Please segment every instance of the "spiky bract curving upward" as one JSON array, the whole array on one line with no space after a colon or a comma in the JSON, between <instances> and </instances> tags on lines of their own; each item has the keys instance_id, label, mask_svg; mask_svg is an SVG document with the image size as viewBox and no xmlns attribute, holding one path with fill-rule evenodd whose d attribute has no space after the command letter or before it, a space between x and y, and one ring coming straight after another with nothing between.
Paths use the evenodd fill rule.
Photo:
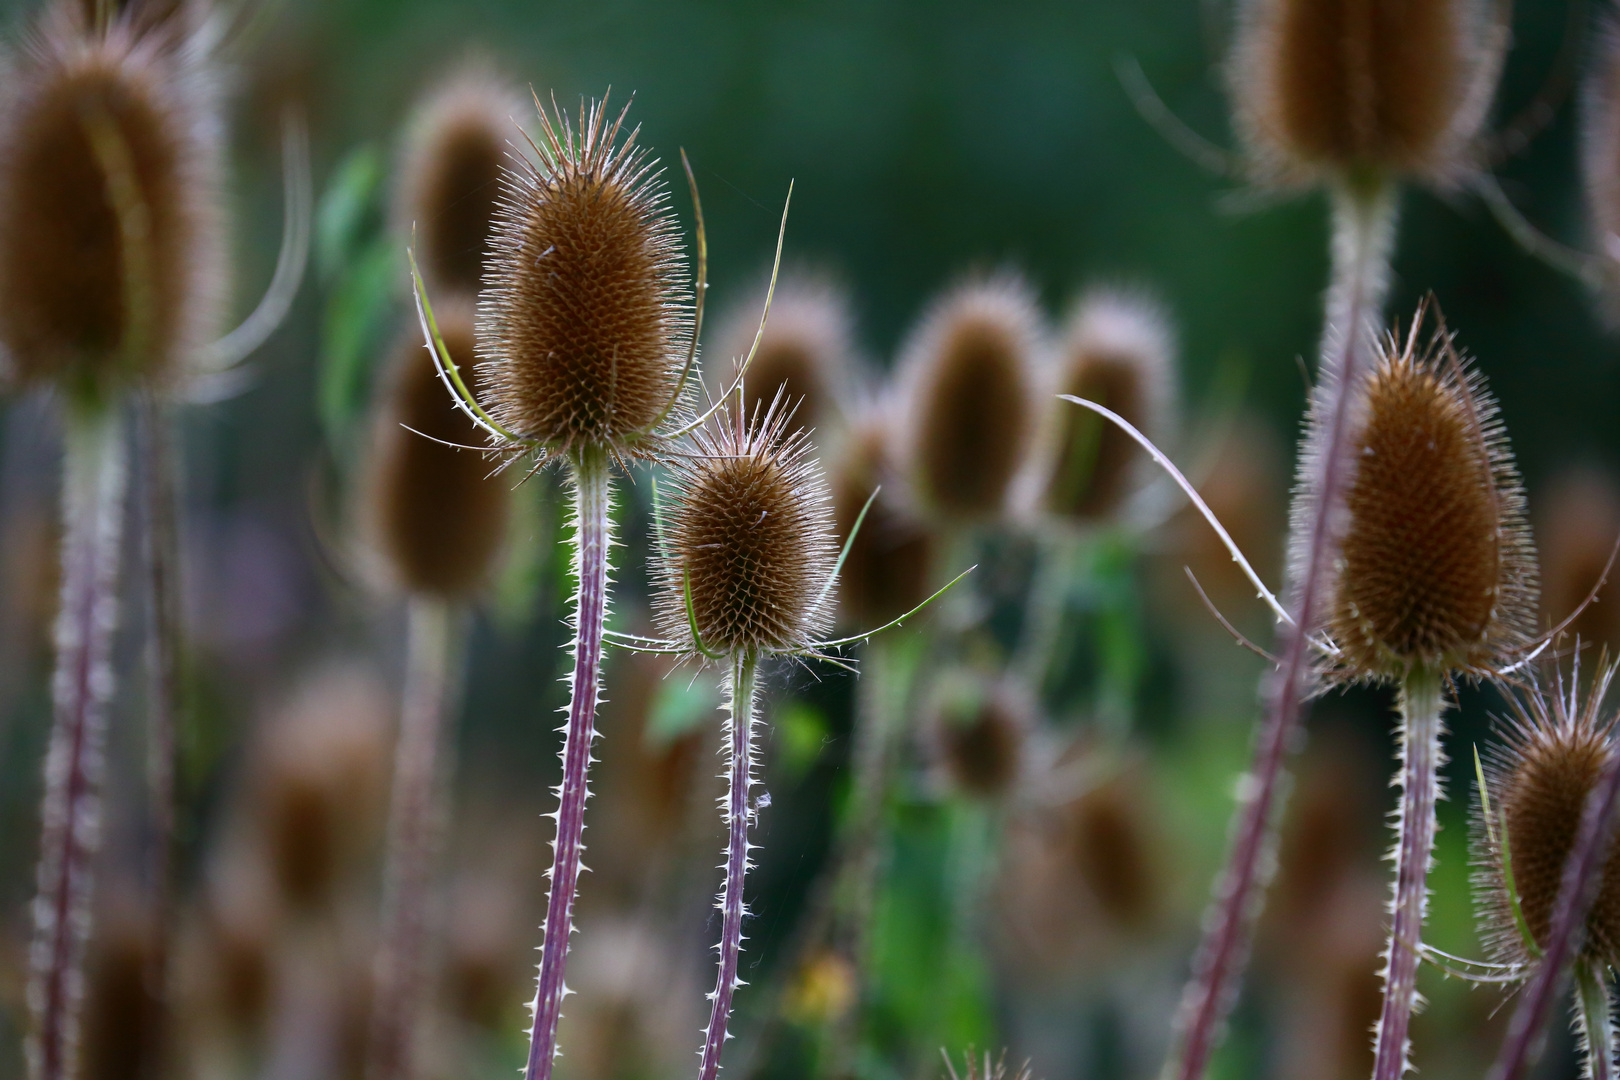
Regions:
<instances>
[{"instance_id":1,"label":"spiky bract curving upward","mask_svg":"<svg viewBox=\"0 0 1620 1080\"><path fill-rule=\"evenodd\" d=\"M1309 183L1368 170L1411 176L1439 186L1454 186L1474 164L1477 135L1489 112L1508 39L1508 29L1494 0L1247 0L1227 70L1237 124L1261 180L1287 184Z\"/></svg>"},{"instance_id":2,"label":"spiky bract curving upward","mask_svg":"<svg viewBox=\"0 0 1620 1080\"><path fill-rule=\"evenodd\" d=\"M700 647L712 654L796 652L807 649L830 627L836 597L829 585L835 562L832 511L826 485L803 430L788 432L781 396L764 415L745 427L732 407L722 410L711 424L693 433L694 450L674 461L679 487L665 514L658 617L666 637L697 653ZM693 639L693 625L702 643Z\"/></svg>"},{"instance_id":3,"label":"spiky bract curving upward","mask_svg":"<svg viewBox=\"0 0 1620 1080\"><path fill-rule=\"evenodd\" d=\"M1328 570L1323 628L1336 653L1329 661L1328 677L1337 681L1396 681L1418 668L1483 676L1515 661L1531 642L1538 595L1535 551L1525 518L1523 490L1495 404L1442 327L1420 348L1417 335L1426 314L1421 308L1405 341L1389 336L1374 368L1357 388L1341 551ZM1314 498L1305 485L1316 474L1323 428L1320 401L1313 407L1300 467L1301 491L1295 502L1291 558L1299 581Z\"/></svg>"},{"instance_id":4,"label":"spiky bract curving upward","mask_svg":"<svg viewBox=\"0 0 1620 1080\"><path fill-rule=\"evenodd\" d=\"M1604 702L1616 669L1605 657L1583 699L1578 686L1559 684L1551 694L1535 684L1510 697L1513 712L1500 727L1501 739L1484 757L1484 774L1492 818L1487 823L1477 796L1472 807L1472 836L1476 890L1482 942L1500 963L1529 964L1536 958L1515 920L1501 847L1504 835L1523 920L1537 948L1546 946L1567 860L1573 848L1587 801L1605 764L1615 753L1616 712ZM1620 964L1620 851L1611 851L1587 922L1582 957L1602 965Z\"/></svg>"},{"instance_id":5,"label":"spiky bract curving upward","mask_svg":"<svg viewBox=\"0 0 1620 1080\"><path fill-rule=\"evenodd\" d=\"M226 289L218 203L219 135L212 108L213 90L196 50L173 50L162 35L141 35L131 20L117 20L101 33L74 32L67 18L51 18L9 71L0 125L0 337L15 375L24 382L50 381L81 395L100 395L123 381L170 379L210 336Z\"/></svg>"},{"instance_id":6,"label":"spiky bract curving upward","mask_svg":"<svg viewBox=\"0 0 1620 1080\"><path fill-rule=\"evenodd\" d=\"M581 106L577 131L561 113L540 112L540 141L531 143L538 157L508 171L480 304L479 351L487 382L489 411L504 428L562 454L592 445L622 459L646 455L659 442L652 426L669 412L679 389L691 331L690 294L684 280L684 253L659 169L635 143L638 128L619 141L625 111L609 117L604 102Z\"/></svg>"}]
</instances>

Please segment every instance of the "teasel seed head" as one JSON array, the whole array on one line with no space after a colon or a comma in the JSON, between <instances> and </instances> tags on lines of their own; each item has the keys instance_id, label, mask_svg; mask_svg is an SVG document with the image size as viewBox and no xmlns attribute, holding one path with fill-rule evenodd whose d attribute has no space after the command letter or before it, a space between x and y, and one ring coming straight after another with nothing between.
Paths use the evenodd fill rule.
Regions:
<instances>
[{"instance_id":1,"label":"teasel seed head","mask_svg":"<svg viewBox=\"0 0 1620 1080\"><path fill-rule=\"evenodd\" d=\"M1160 444L1173 429L1174 338L1162 306L1145 294L1103 288L1084 295L1074 308L1058 352L1057 392L1096 401L1118 414ZM1113 516L1139 484L1146 458L1133 439L1099 415L1064 402L1055 402L1047 409L1049 429L1041 462L1040 509L1054 517L1093 522Z\"/></svg>"},{"instance_id":2,"label":"teasel seed head","mask_svg":"<svg viewBox=\"0 0 1620 1080\"><path fill-rule=\"evenodd\" d=\"M828 278L800 271L785 273L777 283L769 317L745 376L744 417L762 415L782 389L786 407L792 411L789 426L817 432L819 443L824 443L829 429L841 423L853 360L853 324L848 293ZM720 343L719 355L729 360L728 382L736 376L736 369L749 353L759 329L759 314L765 290L761 288L758 296L729 313L716 340Z\"/></svg>"},{"instance_id":3,"label":"teasel seed head","mask_svg":"<svg viewBox=\"0 0 1620 1080\"><path fill-rule=\"evenodd\" d=\"M1525 519L1522 487L1495 404L1442 327L1423 348L1417 336L1426 312L1420 309L1404 341L1392 334L1357 393L1341 548L1329 571L1324 628L1337 653L1330 662L1328 676L1339 681L1395 681L1416 668L1484 676L1513 661L1526 648L1532 633L1538 592L1535 551ZM1318 473L1324 425L1320 403L1312 411L1301 459L1292 533L1293 580L1302 580L1313 499L1309 486Z\"/></svg>"},{"instance_id":4,"label":"teasel seed head","mask_svg":"<svg viewBox=\"0 0 1620 1080\"><path fill-rule=\"evenodd\" d=\"M1602 577L1620 530L1620 488L1612 475L1591 467L1577 467L1555 479L1538 502L1537 529L1541 556L1542 608L1545 625L1552 626L1579 610L1566 634L1587 644L1606 646L1611 651L1620 650L1620 608L1613 585L1606 584L1592 603L1581 608L1589 593Z\"/></svg>"},{"instance_id":5,"label":"teasel seed head","mask_svg":"<svg viewBox=\"0 0 1620 1080\"><path fill-rule=\"evenodd\" d=\"M401 234L409 236L414 225L417 261L429 292L451 291L469 297L478 295L482 285L488 250L498 213L504 167L512 139L521 137L515 118L524 115L528 107L521 97L484 68L472 67L454 74L419 103L409 123L399 169L400 180L395 212Z\"/></svg>"},{"instance_id":6,"label":"teasel seed head","mask_svg":"<svg viewBox=\"0 0 1620 1080\"><path fill-rule=\"evenodd\" d=\"M117 385L136 380L160 383L177 375L192 351L209 340L225 289L218 203L219 137L212 111L213 89L199 57L169 49L159 36L141 35L130 21L113 22L102 34L74 35L47 20L46 29L13 64L0 123L0 342L19 381L50 381L78 395L101 396Z\"/></svg>"},{"instance_id":7,"label":"teasel seed head","mask_svg":"<svg viewBox=\"0 0 1620 1080\"><path fill-rule=\"evenodd\" d=\"M1488 116L1508 39L1508 27L1492 0L1246 0L1228 69L1236 124L1261 181L1291 185L1350 179L1364 172L1403 175L1440 187L1453 186L1466 176L1476 158L1477 134Z\"/></svg>"},{"instance_id":8,"label":"teasel seed head","mask_svg":"<svg viewBox=\"0 0 1620 1080\"><path fill-rule=\"evenodd\" d=\"M781 397L754 423L745 427L733 409L723 409L712 423L693 434L693 451L674 461L678 488L665 512L658 618L665 636L699 652L691 630L694 624L703 648L719 654L791 652L809 647L829 627L836 598L828 586L836 558L830 501L821 472L810 452L804 431L787 432Z\"/></svg>"},{"instance_id":9,"label":"teasel seed head","mask_svg":"<svg viewBox=\"0 0 1620 1080\"><path fill-rule=\"evenodd\" d=\"M370 480L374 532L395 583L407 592L449 599L466 599L487 581L502 545L512 480L491 473L498 467L475 449L459 449L445 443L477 448L486 438L447 393L437 369L418 335L408 332L395 348L393 383L379 417ZM442 338L475 395L480 394L479 370L471 365L474 347L473 311L470 302L446 299L436 312Z\"/></svg>"},{"instance_id":10,"label":"teasel seed head","mask_svg":"<svg viewBox=\"0 0 1620 1080\"><path fill-rule=\"evenodd\" d=\"M1034 707L1027 694L1012 683L974 680L965 686L949 688L940 701L931 727L937 753L952 787L965 796L992 800L1003 798L1013 792L1023 774Z\"/></svg>"},{"instance_id":11,"label":"teasel seed head","mask_svg":"<svg viewBox=\"0 0 1620 1080\"><path fill-rule=\"evenodd\" d=\"M109 899L103 902L88 964L84 1025L80 1052L82 1080L138 1080L156 1073L164 1019L162 1002L151 983L156 948L154 915L129 898L139 894L139 884L123 880L117 889L108 889Z\"/></svg>"},{"instance_id":12,"label":"teasel seed head","mask_svg":"<svg viewBox=\"0 0 1620 1080\"><path fill-rule=\"evenodd\" d=\"M578 131L560 114L541 112L537 159L508 170L480 303L479 342L491 415L506 428L559 453L596 445L622 459L646 454L657 441L651 427L665 415L678 392L691 332L690 292L683 280L684 254L660 170L635 143L636 130L620 139L625 112L610 117L603 102L581 108Z\"/></svg>"},{"instance_id":13,"label":"teasel seed head","mask_svg":"<svg viewBox=\"0 0 1620 1080\"><path fill-rule=\"evenodd\" d=\"M1486 755L1483 769L1490 807L1488 822L1477 796L1472 807L1476 897L1480 909L1481 937L1488 950L1504 963L1528 963L1534 958L1514 915L1501 849L1503 836L1525 927L1538 948L1545 946L1565 868L1590 794L1605 764L1615 753L1615 711L1604 702L1616 669L1605 655L1583 700L1577 687L1567 692L1561 682L1551 693L1536 684L1510 696L1512 712L1502 725L1500 740ZM1620 965L1620 852L1611 852L1603 871L1598 894L1587 920L1582 956L1601 965Z\"/></svg>"},{"instance_id":14,"label":"teasel seed head","mask_svg":"<svg viewBox=\"0 0 1620 1080\"><path fill-rule=\"evenodd\" d=\"M1079 876L1101 911L1122 931L1142 930L1156 918L1160 904L1158 873L1143 799L1128 777L1113 777L1095 786L1072 805L1072 853Z\"/></svg>"},{"instance_id":15,"label":"teasel seed head","mask_svg":"<svg viewBox=\"0 0 1620 1080\"><path fill-rule=\"evenodd\" d=\"M969 279L937 299L910 337L900 360L904 405L902 462L918 505L943 524L966 525L992 520L1004 513L1014 481L1025 464L1036 414L1037 370L1044 344L1042 318L1032 290L1022 278L1005 272L995 276Z\"/></svg>"}]
</instances>

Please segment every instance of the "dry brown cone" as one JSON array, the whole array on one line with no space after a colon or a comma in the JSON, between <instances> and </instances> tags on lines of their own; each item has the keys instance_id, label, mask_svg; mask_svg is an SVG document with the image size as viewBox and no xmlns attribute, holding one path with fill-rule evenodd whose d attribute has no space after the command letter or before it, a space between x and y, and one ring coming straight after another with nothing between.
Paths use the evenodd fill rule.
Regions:
<instances>
[{"instance_id":1,"label":"dry brown cone","mask_svg":"<svg viewBox=\"0 0 1620 1080\"><path fill-rule=\"evenodd\" d=\"M1576 468L1556 479L1539 502L1538 533L1542 567L1542 611L1549 626L1573 612L1577 613L1565 632L1586 644L1606 646L1613 653L1620 649L1620 605L1613 588L1606 585L1589 605L1585 603L1594 583L1603 579L1616 536L1620 534L1620 490L1610 475L1590 468Z\"/></svg>"},{"instance_id":2,"label":"dry brown cone","mask_svg":"<svg viewBox=\"0 0 1620 1080\"><path fill-rule=\"evenodd\" d=\"M499 425L555 454L598 446L620 460L649 454L659 445L654 429L671 411L681 394L692 325L682 246L659 169L635 143L636 130L620 138L625 113L607 114L605 103L581 107L577 131L561 114L540 113L541 136L534 148L538 158L507 172L479 313L479 353L488 387L486 406Z\"/></svg>"},{"instance_id":3,"label":"dry brown cone","mask_svg":"<svg viewBox=\"0 0 1620 1080\"><path fill-rule=\"evenodd\" d=\"M100 396L124 381L172 379L195 349L207 342L226 286L218 223L218 135L209 116L213 92L202 69L168 50L158 36L142 35L127 21L117 21L101 35L63 32L63 20L48 20L44 31L10 69L0 127L0 339L15 377L24 382L50 381L76 395Z\"/></svg>"},{"instance_id":4,"label":"dry brown cone","mask_svg":"<svg viewBox=\"0 0 1620 1080\"><path fill-rule=\"evenodd\" d=\"M984 799L998 799L1012 794L1024 772L1026 748L1032 722L1033 705L1019 688L1007 682L991 684L976 682L943 695L931 726L936 753L953 788L966 796Z\"/></svg>"},{"instance_id":5,"label":"dry brown cone","mask_svg":"<svg viewBox=\"0 0 1620 1080\"><path fill-rule=\"evenodd\" d=\"M508 510L510 480L491 474L496 467L474 448L485 444L485 436L448 395L434 363L417 334L410 333L394 347L393 382L378 418L370 480L374 532L394 582L408 593L450 600L466 599L486 583L502 543ZM475 394L480 392L479 370L471 366L474 347L473 311L469 302L447 301L436 312L442 339Z\"/></svg>"},{"instance_id":6,"label":"dry brown cone","mask_svg":"<svg viewBox=\"0 0 1620 1080\"><path fill-rule=\"evenodd\" d=\"M1288 185L1350 179L1366 173L1404 175L1442 188L1456 185L1476 162L1478 132L1488 116L1508 40L1504 6L1488 0L1246 0L1228 69L1236 123L1260 180Z\"/></svg>"},{"instance_id":7,"label":"dry brown cone","mask_svg":"<svg viewBox=\"0 0 1620 1080\"><path fill-rule=\"evenodd\" d=\"M916 608L928 598L936 544L935 533L899 499L900 483L891 466L890 409L870 408L855 424L832 467L832 485L838 542L846 542L864 507L870 506L845 560L840 577L840 620L854 630L869 630L880 627Z\"/></svg>"},{"instance_id":8,"label":"dry brown cone","mask_svg":"<svg viewBox=\"0 0 1620 1080\"><path fill-rule=\"evenodd\" d=\"M1130 932L1141 931L1156 919L1160 910L1160 877L1144 798L1132 787L1132 777L1115 777L1096 786L1074 803L1070 811L1072 855L1080 879L1101 911L1119 929Z\"/></svg>"},{"instance_id":9,"label":"dry brown cone","mask_svg":"<svg viewBox=\"0 0 1620 1080\"><path fill-rule=\"evenodd\" d=\"M458 72L430 93L417 107L409 123L399 166L400 178L395 213L402 235L414 234L418 264L429 292L436 296L445 289L471 298L479 292L499 207L503 173L513 139L522 137L515 120L529 108L518 94L481 67Z\"/></svg>"},{"instance_id":10,"label":"dry brown cone","mask_svg":"<svg viewBox=\"0 0 1620 1080\"><path fill-rule=\"evenodd\" d=\"M149 912L127 899L139 891L133 882L114 883L99 922L88 965L79 1077L85 1080L145 1080L158 1074L163 1006L151 983L155 923Z\"/></svg>"},{"instance_id":11,"label":"dry brown cone","mask_svg":"<svg viewBox=\"0 0 1620 1080\"><path fill-rule=\"evenodd\" d=\"M1037 414L1037 369L1043 347L1042 319L1032 290L1020 277L1005 273L993 277L972 279L952 289L935 301L906 343L900 364L904 403L902 464L917 504L942 524L965 525L995 520L1006 510L1013 483L1026 462Z\"/></svg>"}]
</instances>

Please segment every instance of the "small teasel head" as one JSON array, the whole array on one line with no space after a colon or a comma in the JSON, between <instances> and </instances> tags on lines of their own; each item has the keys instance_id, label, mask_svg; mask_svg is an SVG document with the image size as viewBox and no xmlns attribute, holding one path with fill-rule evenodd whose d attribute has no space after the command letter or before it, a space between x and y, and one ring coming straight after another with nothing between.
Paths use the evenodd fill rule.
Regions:
<instances>
[{"instance_id":1,"label":"small teasel head","mask_svg":"<svg viewBox=\"0 0 1620 1080\"><path fill-rule=\"evenodd\" d=\"M370 527L394 584L410 593L450 599L466 599L487 581L501 546L507 515L511 480L492 474L499 467L478 450L486 437L447 394L434 360L413 332L400 340L393 362L393 381L379 415L370 470ZM481 390L479 370L471 366L474 347L473 309L469 300L447 300L436 313L441 337L477 395Z\"/></svg>"},{"instance_id":2,"label":"small teasel head","mask_svg":"<svg viewBox=\"0 0 1620 1080\"><path fill-rule=\"evenodd\" d=\"M1147 818L1149 806L1140 789L1143 777L1123 775L1108 778L1085 793L1071 806L1071 831L1072 855L1078 876L1103 914L1121 931L1142 930L1159 915L1160 884L1153 838Z\"/></svg>"},{"instance_id":3,"label":"small teasel head","mask_svg":"<svg viewBox=\"0 0 1620 1080\"><path fill-rule=\"evenodd\" d=\"M168 380L209 336L224 291L217 202L218 133L211 118L212 88L192 49L177 53L127 21L116 21L99 34L64 33L61 20L46 19L45 29L9 69L0 134L0 342L19 381L54 383L79 397L100 397L122 382Z\"/></svg>"},{"instance_id":4,"label":"small teasel head","mask_svg":"<svg viewBox=\"0 0 1620 1080\"><path fill-rule=\"evenodd\" d=\"M1538 501L1536 520L1541 563L1542 611L1547 626L1556 625L1572 613L1578 613L1566 629L1567 635L1586 643L1620 651L1620 604L1615 603L1616 587L1606 583L1591 604L1584 604L1595 583L1602 580L1620 530L1620 486L1611 474L1590 466L1576 466L1553 480Z\"/></svg>"},{"instance_id":5,"label":"small teasel head","mask_svg":"<svg viewBox=\"0 0 1620 1080\"><path fill-rule=\"evenodd\" d=\"M1057 353L1056 392L1095 401L1111 410L1158 443L1173 429L1174 339L1164 309L1146 294L1101 288L1082 296L1073 310ZM1133 439L1103 417L1063 401L1048 410L1048 431L1040 465L1039 509L1059 519L1094 521L1113 516L1141 482L1141 470L1148 460Z\"/></svg>"},{"instance_id":6,"label":"small teasel head","mask_svg":"<svg viewBox=\"0 0 1620 1080\"><path fill-rule=\"evenodd\" d=\"M759 343L746 372L744 387L744 417L752 418L768 409L780 390L791 413L789 426L817 432L819 440L842 421L853 368L854 342L853 323L847 291L829 277L800 270L783 274L776 286L769 319L761 332L758 315L766 289L760 288L758 297L728 313L721 326L719 355L729 360L728 383L735 378L742 361L750 354L757 334Z\"/></svg>"},{"instance_id":7,"label":"small teasel head","mask_svg":"<svg viewBox=\"0 0 1620 1080\"><path fill-rule=\"evenodd\" d=\"M1477 157L1478 134L1489 113L1509 35L1501 4L1483 0L1245 0L1228 69L1236 123L1260 180L1288 185L1351 180L1368 173L1405 176L1442 187L1453 186L1466 176Z\"/></svg>"},{"instance_id":8,"label":"small teasel head","mask_svg":"<svg viewBox=\"0 0 1620 1080\"><path fill-rule=\"evenodd\" d=\"M755 422L746 426L734 407L723 409L710 424L694 433L692 451L674 460L678 488L665 508L662 535L663 561L657 613L664 635L698 655L795 652L809 648L830 625L836 599L830 584L837 553L833 543L833 518L827 489L803 431L787 432L781 397Z\"/></svg>"},{"instance_id":9,"label":"small teasel head","mask_svg":"<svg viewBox=\"0 0 1620 1080\"><path fill-rule=\"evenodd\" d=\"M1044 346L1043 321L1033 291L1021 277L1007 272L969 279L938 298L911 335L900 362L904 402L902 464L917 504L942 524L967 525L993 520L1005 512L1012 487L1030 451L1037 412L1038 368Z\"/></svg>"},{"instance_id":10,"label":"small teasel head","mask_svg":"<svg viewBox=\"0 0 1620 1080\"><path fill-rule=\"evenodd\" d=\"M1567 689L1561 678L1551 691L1535 683L1509 696L1513 709L1501 726L1499 741L1486 753L1481 771L1483 786L1472 807L1476 894L1484 943L1500 962L1528 964L1546 944L1566 862L1575 842L1588 797L1605 765L1615 755L1615 711L1605 700L1616 669L1605 655L1582 699L1577 672ZM1582 956L1599 965L1620 965L1620 852L1611 851L1587 922Z\"/></svg>"},{"instance_id":11,"label":"small teasel head","mask_svg":"<svg viewBox=\"0 0 1620 1080\"><path fill-rule=\"evenodd\" d=\"M400 164L395 213L402 235L410 235L414 225L418 264L429 292L448 291L476 297L482 285L488 249L499 210L503 173L512 140L522 138L515 121L530 108L523 98L483 67L469 67L450 76L417 106L409 122Z\"/></svg>"},{"instance_id":12,"label":"small teasel head","mask_svg":"<svg viewBox=\"0 0 1620 1080\"><path fill-rule=\"evenodd\" d=\"M1328 575L1323 627L1330 647L1329 676L1338 680L1397 681L1415 669L1485 676L1516 660L1530 644L1538 594L1535 551L1525 519L1522 487L1496 407L1477 372L1470 370L1442 325L1424 346L1418 341L1427 308L1420 308L1405 339L1392 334L1356 393L1342 545ZM1325 426L1320 399L1309 419L1295 503L1291 558L1299 581L1308 555L1308 527Z\"/></svg>"},{"instance_id":13,"label":"small teasel head","mask_svg":"<svg viewBox=\"0 0 1620 1080\"><path fill-rule=\"evenodd\" d=\"M690 292L684 280L683 250L660 170L635 143L637 130L623 134L625 112L608 113L605 101L581 107L577 128L559 112L540 112L536 157L508 170L480 302L479 341L490 415L503 427L556 453L595 445L622 459L647 455L658 443L656 428L682 392L691 331Z\"/></svg>"},{"instance_id":14,"label":"small teasel head","mask_svg":"<svg viewBox=\"0 0 1620 1080\"><path fill-rule=\"evenodd\" d=\"M930 729L934 750L952 789L968 797L995 800L1012 794L1024 772L1034 709L1027 693L1011 682L973 678L946 686L939 695Z\"/></svg>"}]
</instances>

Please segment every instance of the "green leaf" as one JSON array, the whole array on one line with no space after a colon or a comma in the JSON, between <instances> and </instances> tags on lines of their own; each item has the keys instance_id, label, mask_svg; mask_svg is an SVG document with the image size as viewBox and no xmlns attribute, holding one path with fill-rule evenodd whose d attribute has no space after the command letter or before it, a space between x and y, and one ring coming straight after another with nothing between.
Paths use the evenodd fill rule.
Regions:
<instances>
[{"instance_id":1,"label":"green leaf","mask_svg":"<svg viewBox=\"0 0 1620 1080\"><path fill-rule=\"evenodd\" d=\"M829 725L824 712L802 701L792 701L777 709L772 719L778 734L778 760L793 784L799 782L819 760L829 741Z\"/></svg>"},{"instance_id":2,"label":"green leaf","mask_svg":"<svg viewBox=\"0 0 1620 1080\"><path fill-rule=\"evenodd\" d=\"M347 449L354 425L368 404L373 369L384 344L394 306L395 274L399 264L392 243L379 237L342 272L328 298L322 332L321 362L317 390L320 416L326 436L334 448Z\"/></svg>"},{"instance_id":3,"label":"green leaf","mask_svg":"<svg viewBox=\"0 0 1620 1080\"><path fill-rule=\"evenodd\" d=\"M331 281L345 269L355 250L370 241L381 227L380 191L384 174L382 156L376 146L365 144L351 151L338 165L318 204L315 223L315 258L317 271L323 281Z\"/></svg>"}]
</instances>

